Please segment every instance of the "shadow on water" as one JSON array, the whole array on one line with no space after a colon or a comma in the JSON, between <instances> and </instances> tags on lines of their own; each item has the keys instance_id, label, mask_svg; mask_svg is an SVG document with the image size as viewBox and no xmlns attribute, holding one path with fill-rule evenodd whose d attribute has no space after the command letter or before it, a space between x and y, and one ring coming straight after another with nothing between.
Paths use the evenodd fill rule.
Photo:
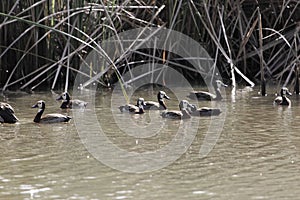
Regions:
<instances>
[{"instance_id":1,"label":"shadow on water","mask_svg":"<svg viewBox=\"0 0 300 200\"><path fill-rule=\"evenodd\" d=\"M199 118L199 125L195 137L185 153L173 163L159 170L140 174L122 172L111 168L103 164L93 157L85 148L78 134L73 120L66 124L44 125L36 124L32 122L37 110L30 108L36 101L42 99L46 101L46 113L57 112L72 115L72 111L63 111L59 109L60 102L55 101L55 97L48 93L42 93L18 96L10 95L6 100L14 107L20 122L16 124L0 124L0 199L125 199L129 198L138 199L237 199L293 199L300 194L298 176L300 168L299 163L300 133L300 104L296 97L291 96L292 108L277 107L272 105L274 96L261 97L257 94L258 88L253 91L238 92L234 104L231 100L230 94L227 95L226 104L226 118L222 133L212 151L204 158L199 159L199 150L204 140L211 121L218 117L209 118L203 117ZM118 112L117 108L111 108L110 93L104 94L99 93L96 98L95 111L99 121L106 135L114 144L127 151L141 153L160 149L169 144L175 136L178 129L184 122L162 119L159 115L161 111L152 111L142 115L131 115ZM134 98L141 96L148 100L156 100L156 90L152 92L139 92ZM169 109L178 109L178 102L174 95L170 93L171 101L166 101ZM139 130L148 127L150 135L138 138ZM216 106L218 102L200 102L199 106ZM136 126L132 132L126 132L130 128L129 121ZM154 122L158 123L158 128L149 126ZM93 129L94 124L90 123L86 130ZM84 112L91 112L91 103ZM185 127L185 134L189 134L189 129ZM188 94L183 87L182 92Z\"/></svg>"}]
</instances>

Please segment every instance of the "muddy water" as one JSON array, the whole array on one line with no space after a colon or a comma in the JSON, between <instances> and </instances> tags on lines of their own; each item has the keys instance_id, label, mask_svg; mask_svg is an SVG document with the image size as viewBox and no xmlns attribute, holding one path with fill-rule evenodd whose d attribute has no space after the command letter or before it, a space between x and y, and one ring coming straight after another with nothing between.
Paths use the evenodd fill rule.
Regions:
<instances>
[{"instance_id":1,"label":"muddy water","mask_svg":"<svg viewBox=\"0 0 300 200\"><path fill-rule=\"evenodd\" d=\"M85 111L61 111L59 107L60 103L55 101L56 96L48 92L43 92L32 94L8 94L5 100L15 107L16 114L21 121L16 124L0 124L0 199L168 199L297 199L300 194L299 160L300 150L300 100L292 96L292 108L273 107L272 102L275 96L259 97L256 87L253 92L239 91L233 100L228 92L222 106L227 109L220 116L211 118L201 117L182 122L162 119L159 111L152 111L140 116L119 113L116 107L111 107L111 97L110 92L101 92L97 93L94 104L90 103ZM74 117L68 124L43 125L31 122L37 110L30 108L36 100L45 99L47 107L45 113L60 112ZM215 141L211 141L213 147L206 156L199 157L199 151L206 140L209 128L213 121L220 122L221 133L215 137ZM100 127L105 135L100 141L84 137L79 131L90 133ZM173 143L171 141L180 141L169 150L170 154L160 154L161 157L149 156L151 152L156 152ZM127 152L135 153L127 157L114 153L112 147L105 143L104 139L109 140L114 146ZM155 100L157 91L140 91L133 99L139 96ZM169 109L178 109L178 102L174 94L169 93L171 100L167 102ZM95 148L102 147L101 151L91 152L86 146L90 141ZM218 103L200 102L199 106L219 106ZM193 139L181 146L180 139ZM145 170L145 173L134 173L125 171ZM91 118L94 113L99 123L95 123ZM189 93L182 87L182 96ZM136 154L146 155L138 160ZM168 155L172 155L168 162L164 160ZM220 118L225 119L224 126ZM120 159L122 162L112 162ZM107 159L103 163L100 159ZM73 112L77 112L77 116Z\"/></svg>"}]
</instances>

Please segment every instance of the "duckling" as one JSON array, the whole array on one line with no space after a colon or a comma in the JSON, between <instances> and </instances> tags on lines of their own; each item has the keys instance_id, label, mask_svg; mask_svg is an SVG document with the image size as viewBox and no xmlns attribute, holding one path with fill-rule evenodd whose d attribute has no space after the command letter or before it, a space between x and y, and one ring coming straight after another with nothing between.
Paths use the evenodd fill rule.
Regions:
<instances>
[{"instance_id":1,"label":"duckling","mask_svg":"<svg viewBox=\"0 0 300 200\"><path fill-rule=\"evenodd\" d=\"M84 108L86 107L88 103L84 101L76 99L72 100L68 92L65 92L61 94L56 100L63 100L61 105L60 108L64 109L71 108L69 109L76 108Z\"/></svg>"},{"instance_id":2,"label":"duckling","mask_svg":"<svg viewBox=\"0 0 300 200\"><path fill-rule=\"evenodd\" d=\"M191 116L217 116L221 114L221 110L218 108L202 107L198 109L194 104L190 104L190 105L187 109Z\"/></svg>"},{"instance_id":3,"label":"duckling","mask_svg":"<svg viewBox=\"0 0 300 200\"><path fill-rule=\"evenodd\" d=\"M163 99L165 98L166 99L170 100L170 97L166 95L167 94L163 91L159 91L157 95L157 98L158 102L150 101L145 101L145 104L144 109L147 110L166 110L167 108L167 107Z\"/></svg>"},{"instance_id":4,"label":"duckling","mask_svg":"<svg viewBox=\"0 0 300 200\"><path fill-rule=\"evenodd\" d=\"M293 94L289 92L288 88L284 87L282 87L281 90L280 94L281 96L276 97L273 103L275 105L282 105L287 106L291 105L291 101L286 97L286 93L287 94L291 96Z\"/></svg>"},{"instance_id":5,"label":"duckling","mask_svg":"<svg viewBox=\"0 0 300 200\"><path fill-rule=\"evenodd\" d=\"M144 98L138 98L137 103L136 105L128 104L121 106L119 108L121 112L126 112L134 114L143 114L144 112L144 107L145 105Z\"/></svg>"},{"instance_id":6,"label":"duckling","mask_svg":"<svg viewBox=\"0 0 300 200\"><path fill-rule=\"evenodd\" d=\"M71 117L56 113L52 114L48 114L42 117L42 115L45 109L45 102L42 100L39 101L38 100L36 104L31 107L34 108L39 108L39 109L33 121L37 123L51 123L68 122L71 118Z\"/></svg>"},{"instance_id":7,"label":"duckling","mask_svg":"<svg viewBox=\"0 0 300 200\"><path fill-rule=\"evenodd\" d=\"M174 111L176 110L168 111L163 111L161 114L161 115L163 118L176 119L187 119L191 118L191 116L187 110L190 105L187 100L182 100L179 105L180 111Z\"/></svg>"},{"instance_id":8,"label":"duckling","mask_svg":"<svg viewBox=\"0 0 300 200\"><path fill-rule=\"evenodd\" d=\"M217 79L213 85L215 90L216 95L205 91L194 91L190 92L189 96L188 97L192 99L200 100L205 101L219 101L223 99L222 94L221 96L220 88L223 87L228 87L228 85L224 84L222 81L218 80Z\"/></svg>"},{"instance_id":9,"label":"duckling","mask_svg":"<svg viewBox=\"0 0 300 200\"><path fill-rule=\"evenodd\" d=\"M9 104L8 103L0 102L0 123L15 123L20 120L15 116L13 107Z\"/></svg>"}]
</instances>

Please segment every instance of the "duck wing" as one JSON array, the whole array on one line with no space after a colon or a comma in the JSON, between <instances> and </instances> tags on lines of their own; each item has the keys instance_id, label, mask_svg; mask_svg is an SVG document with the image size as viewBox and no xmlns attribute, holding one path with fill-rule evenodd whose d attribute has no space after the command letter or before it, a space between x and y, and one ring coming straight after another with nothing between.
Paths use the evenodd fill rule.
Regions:
<instances>
[{"instance_id":1,"label":"duck wing","mask_svg":"<svg viewBox=\"0 0 300 200\"><path fill-rule=\"evenodd\" d=\"M71 117L56 113L52 114L48 114L41 118L40 123L52 123L67 122L71 119Z\"/></svg>"},{"instance_id":2,"label":"duck wing","mask_svg":"<svg viewBox=\"0 0 300 200\"><path fill-rule=\"evenodd\" d=\"M121 112L129 112L134 113L139 111L139 108L136 106L131 104L128 104L124 105L119 107L119 108Z\"/></svg>"},{"instance_id":3,"label":"duck wing","mask_svg":"<svg viewBox=\"0 0 300 200\"><path fill-rule=\"evenodd\" d=\"M85 108L86 107L88 103L84 101L77 99L73 99L75 100L70 100L70 106L73 108Z\"/></svg>"},{"instance_id":4,"label":"duck wing","mask_svg":"<svg viewBox=\"0 0 300 200\"><path fill-rule=\"evenodd\" d=\"M190 92L190 93L188 97L195 100L200 100L209 101L216 98L216 95L213 94L205 91L194 91Z\"/></svg>"},{"instance_id":5,"label":"duck wing","mask_svg":"<svg viewBox=\"0 0 300 200\"><path fill-rule=\"evenodd\" d=\"M152 101L145 101L144 109L147 110L159 110L160 108L160 104L158 102Z\"/></svg>"},{"instance_id":6,"label":"duck wing","mask_svg":"<svg viewBox=\"0 0 300 200\"><path fill-rule=\"evenodd\" d=\"M181 111L178 111L173 110L169 111L163 111L161 114L161 115L163 118L176 119L181 119L183 115Z\"/></svg>"},{"instance_id":7,"label":"duck wing","mask_svg":"<svg viewBox=\"0 0 300 200\"><path fill-rule=\"evenodd\" d=\"M194 116L216 116L221 114L221 110L218 108L202 107L198 109L191 114Z\"/></svg>"},{"instance_id":8,"label":"duck wing","mask_svg":"<svg viewBox=\"0 0 300 200\"><path fill-rule=\"evenodd\" d=\"M283 100L281 96L279 96L275 98L273 103L279 105L281 104Z\"/></svg>"}]
</instances>

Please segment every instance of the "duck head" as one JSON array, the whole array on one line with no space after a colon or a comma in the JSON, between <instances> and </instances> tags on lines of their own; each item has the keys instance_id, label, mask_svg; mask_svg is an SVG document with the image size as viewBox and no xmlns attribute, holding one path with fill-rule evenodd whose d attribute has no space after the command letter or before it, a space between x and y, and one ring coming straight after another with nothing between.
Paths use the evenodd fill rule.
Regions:
<instances>
[{"instance_id":1,"label":"duck head","mask_svg":"<svg viewBox=\"0 0 300 200\"><path fill-rule=\"evenodd\" d=\"M42 100L38 100L40 101L36 101L38 102L31 107L33 108L38 108L44 110L45 108L45 102Z\"/></svg>"},{"instance_id":2,"label":"duck head","mask_svg":"<svg viewBox=\"0 0 300 200\"><path fill-rule=\"evenodd\" d=\"M60 100L69 101L71 99L69 93L67 92L65 92L61 94L56 100Z\"/></svg>"},{"instance_id":3,"label":"duck head","mask_svg":"<svg viewBox=\"0 0 300 200\"><path fill-rule=\"evenodd\" d=\"M144 99L145 98L138 98L137 103L138 108L140 106L145 106L146 105Z\"/></svg>"},{"instance_id":4,"label":"duck head","mask_svg":"<svg viewBox=\"0 0 300 200\"><path fill-rule=\"evenodd\" d=\"M229 86L225 84L220 80L216 80L214 85L215 89L220 89L222 87L227 87Z\"/></svg>"},{"instance_id":5,"label":"duck head","mask_svg":"<svg viewBox=\"0 0 300 200\"><path fill-rule=\"evenodd\" d=\"M197 106L193 104L189 103L188 102L187 110L189 113L193 113L193 112L197 111Z\"/></svg>"},{"instance_id":6,"label":"duck head","mask_svg":"<svg viewBox=\"0 0 300 200\"><path fill-rule=\"evenodd\" d=\"M146 105L144 101L144 98L138 98L137 103L137 105L139 109L138 114L140 114L144 113L144 106Z\"/></svg>"},{"instance_id":7,"label":"duck head","mask_svg":"<svg viewBox=\"0 0 300 200\"><path fill-rule=\"evenodd\" d=\"M181 111L184 110L194 110L194 108L195 110L194 105L190 104L187 100L181 100L179 104L179 108Z\"/></svg>"},{"instance_id":8,"label":"duck head","mask_svg":"<svg viewBox=\"0 0 300 200\"><path fill-rule=\"evenodd\" d=\"M280 96L285 96L287 94L291 96L293 94L289 92L288 88L284 87L282 87L281 90L280 94L282 95Z\"/></svg>"},{"instance_id":9,"label":"duck head","mask_svg":"<svg viewBox=\"0 0 300 200\"><path fill-rule=\"evenodd\" d=\"M163 91L159 91L158 95L157 93L157 98L160 103L161 100L162 102L164 98L170 100L170 97L166 95L167 94Z\"/></svg>"}]
</instances>

